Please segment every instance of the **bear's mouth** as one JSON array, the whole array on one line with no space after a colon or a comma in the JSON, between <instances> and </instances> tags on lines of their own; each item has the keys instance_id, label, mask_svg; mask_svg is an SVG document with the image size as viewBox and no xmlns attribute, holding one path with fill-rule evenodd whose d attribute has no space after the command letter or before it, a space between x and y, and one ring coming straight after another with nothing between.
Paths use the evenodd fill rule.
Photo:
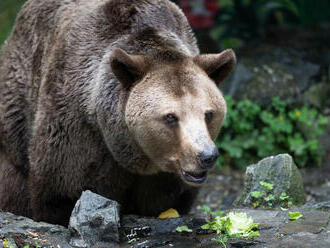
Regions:
<instances>
[{"instance_id":1,"label":"bear's mouth","mask_svg":"<svg viewBox=\"0 0 330 248\"><path fill-rule=\"evenodd\" d=\"M206 180L207 176L207 171L197 172L188 172L182 169L181 169L183 177L189 182L200 184L204 182Z\"/></svg>"}]
</instances>

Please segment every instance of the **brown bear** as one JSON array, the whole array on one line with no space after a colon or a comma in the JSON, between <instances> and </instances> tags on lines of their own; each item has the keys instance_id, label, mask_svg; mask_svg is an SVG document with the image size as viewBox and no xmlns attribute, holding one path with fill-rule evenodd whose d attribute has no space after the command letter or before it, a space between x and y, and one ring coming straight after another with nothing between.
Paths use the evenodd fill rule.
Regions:
<instances>
[{"instance_id":1,"label":"brown bear","mask_svg":"<svg viewBox=\"0 0 330 248\"><path fill-rule=\"evenodd\" d=\"M226 50L218 54L199 55L199 50L189 24L179 8L168 0L28 0L19 14L12 34L2 48L0 67L0 209L52 223L67 224L72 209L81 192L87 189L119 202L123 213L154 216L167 209L176 208L182 215L188 212L198 191L198 187L206 180L208 169L214 165L218 155L214 142L225 116L226 104L217 86L234 68L235 56L232 50Z\"/></svg>"}]
</instances>

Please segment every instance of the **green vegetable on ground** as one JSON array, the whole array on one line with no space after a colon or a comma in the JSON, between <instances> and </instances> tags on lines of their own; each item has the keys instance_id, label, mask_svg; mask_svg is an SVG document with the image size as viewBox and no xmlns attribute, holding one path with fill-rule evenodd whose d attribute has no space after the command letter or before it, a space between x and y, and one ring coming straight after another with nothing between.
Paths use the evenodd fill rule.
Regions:
<instances>
[{"instance_id":1,"label":"green vegetable on ground","mask_svg":"<svg viewBox=\"0 0 330 248\"><path fill-rule=\"evenodd\" d=\"M301 218L302 217L304 216L299 212L288 212L289 218L289 220L293 221Z\"/></svg>"},{"instance_id":2,"label":"green vegetable on ground","mask_svg":"<svg viewBox=\"0 0 330 248\"><path fill-rule=\"evenodd\" d=\"M243 212L239 213L231 212L224 217L216 216L214 221L211 221L201 227L203 229L207 229L214 230L220 236L214 240L219 243L220 243L224 246L228 239L235 238L244 238L259 237L259 232L254 230L259 227L259 223L254 223L252 218L247 216L247 214Z\"/></svg>"},{"instance_id":3,"label":"green vegetable on ground","mask_svg":"<svg viewBox=\"0 0 330 248\"><path fill-rule=\"evenodd\" d=\"M192 232L193 230L188 228L186 225L182 225L184 226L180 226L176 228L176 231L179 232Z\"/></svg>"}]
</instances>

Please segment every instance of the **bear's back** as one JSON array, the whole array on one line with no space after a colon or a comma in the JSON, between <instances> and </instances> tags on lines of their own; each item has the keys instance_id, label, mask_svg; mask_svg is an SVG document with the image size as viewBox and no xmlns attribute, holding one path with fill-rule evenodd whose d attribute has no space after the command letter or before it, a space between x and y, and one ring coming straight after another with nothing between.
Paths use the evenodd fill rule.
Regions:
<instances>
[{"instance_id":1,"label":"bear's back","mask_svg":"<svg viewBox=\"0 0 330 248\"><path fill-rule=\"evenodd\" d=\"M33 127L38 118L38 105L44 107L40 96L49 95L57 105L52 111L56 111L65 105L71 105L72 111L83 110L87 95L81 92L86 92L89 82L96 78L101 63L109 47L125 37L130 37L131 47L137 50L130 52L143 53L143 47L148 46L140 41L134 41L134 34L138 34L149 28L169 32L195 55L199 52L193 35L186 19L177 6L167 0L30 0L23 7L17 18L13 32L2 48L0 62L0 133L2 145L12 157L13 163L19 166L27 161L27 150L29 139L33 134Z\"/></svg>"},{"instance_id":2,"label":"bear's back","mask_svg":"<svg viewBox=\"0 0 330 248\"><path fill-rule=\"evenodd\" d=\"M198 53L195 39L185 18L177 6L167 0L30 0L23 7L16 21L13 33L6 43L2 48L2 55L0 59L0 91L6 91L4 82L9 82L11 88L16 89L14 94L19 94L25 103L25 113L30 125L33 121L41 82L47 75L54 65L55 60L62 60L62 68L58 69L57 74L68 73L65 78L57 78L57 81L70 81L75 78L75 73L81 68L80 74L88 67L95 72L91 65L101 62L102 58L107 47L112 43L126 35L138 33L151 27L154 29L165 30L174 34L191 50ZM21 80L12 80L19 77Z\"/></svg>"}]
</instances>

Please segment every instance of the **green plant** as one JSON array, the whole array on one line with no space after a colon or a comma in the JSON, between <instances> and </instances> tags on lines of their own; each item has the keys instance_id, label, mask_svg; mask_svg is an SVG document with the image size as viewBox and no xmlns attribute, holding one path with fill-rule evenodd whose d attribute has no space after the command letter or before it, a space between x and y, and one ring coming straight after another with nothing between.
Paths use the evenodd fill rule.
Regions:
<instances>
[{"instance_id":1,"label":"green plant","mask_svg":"<svg viewBox=\"0 0 330 248\"><path fill-rule=\"evenodd\" d=\"M222 217L218 216L215 216L214 220L209 222L201 227L203 229L207 229L215 231L218 235L218 237L212 240L226 247L226 243L229 239L236 238L248 238L255 237L259 236L259 232L254 230L259 227L259 223L254 223L252 219L247 217L246 213L239 213L230 212L226 216Z\"/></svg>"},{"instance_id":2,"label":"green plant","mask_svg":"<svg viewBox=\"0 0 330 248\"><path fill-rule=\"evenodd\" d=\"M260 206L264 206L271 207L275 204L273 203L279 203L279 205L283 208L289 208L293 204L290 197L290 196L286 194L288 193L282 192L278 199L275 199L275 197L273 193L274 185L263 181L258 182L263 188L263 189L259 191L255 191L251 192L252 201L253 203L253 207L256 208Z\"/></svg>"},{"instance_id":3,"label":"green plant","mask_svg":"<svg viewBox=\"0 0 330 248\"><path fill-rule=\"evenodd\" d=\"M290 212L288 213L289 217L289 220L293 221L301 218L302 217L304 216L299 212Z\"/></svg>"},{"instance_id":4,"label":"green plant","mask_svg":"<svg viewBox=\"0 0 330 248\"><path fill-rule=\"evenodd\" d=\"M270 192L273 190L274 186L275 185L262 181L259 182L263 189L260 191L255 191L251 192L251 196L253 199L253 207L255 207L255 208L261 205L263 206L268 205L266 206L272 207L274 199L275 199L274 195Z\"/></svg>"},{"instance_id":5,"label":"green plant","mask_svg":"<svg viewBox=\"0 0 330 248\"><path fill-rule=\"evenodd\" d=\"M292 206L293 204L293 203L290 196L288 195L286 194L288 193L282 192L280 196L279 195L279 199L283 208L288 208Z\"/></svg>"},{"instance_id":6,"label":"green plant","mask_svg":"<svg viewBox=\"0 0 330 248\"><path fill-rule=\"evenodd\" d=\"M316 109L305 106L298 108L293 107L285 101L281 100L277 97L273 97L271 105L263 105L254 103L248 100L236 101L227 95L227 117L222 130L216 142L221 155L217 162L218 166L225 165L243 169L247 166L260 160L265 157L282 153L290 153L299 167L303 167L308 164L313 165L320 165L322 161L322 157L324 153L323 149L319 143L318 138L323 132L328 122L327 118L317 111Z\"/></svg>"},{"instance_id":7,"label":"green plant","mask_svg":"<svg viewBox=\"0 0 330 248\"><path fill-rule=\"evenodd\" d=\"M127 243L129 244L132 244L136 242L137 240L137 238L133 238L129 240L128 241Z\"/></svg>"},{"instance_id":8,"label":"green plant","mask_svg":"<svg viewBox=\"0 0 330 248\"><path fill-rule=\"evenodd\" d=\"M181 226L180 226L176 228L176 231L179 232L192 232L192 229L189 228L185 225Z\"/></svg>"}]
</instances>

